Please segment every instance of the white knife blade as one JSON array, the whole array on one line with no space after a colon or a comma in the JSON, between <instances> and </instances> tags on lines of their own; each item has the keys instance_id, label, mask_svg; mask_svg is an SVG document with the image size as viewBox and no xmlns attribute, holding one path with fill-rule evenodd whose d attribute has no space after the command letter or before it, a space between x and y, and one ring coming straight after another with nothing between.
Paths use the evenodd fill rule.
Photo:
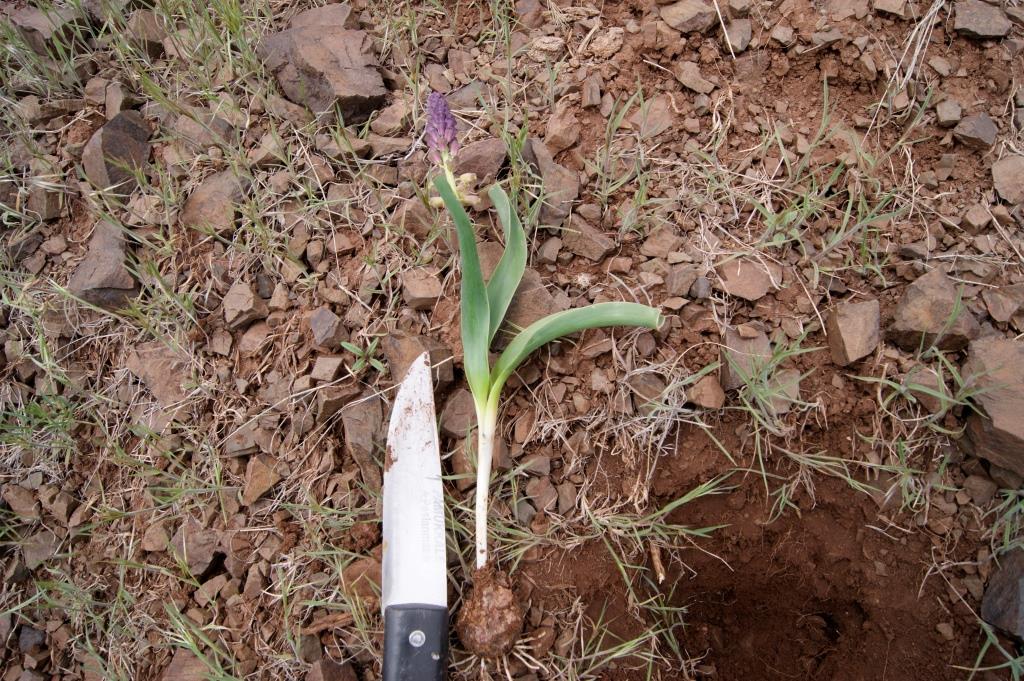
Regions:
<instances>
[{"instance_id":1,"label":"white knife blade","mask_svg":"<svg viewBox=\"0 0 1024 681\"><path fill-rule=\"evenodd\" d=\"M412 363L398 390L389 423L383 483L383 525L382 610L392 605L419 604L447 607L445 525L438 435L429 354L424 352Z\"/></svg>"}]
</instances>

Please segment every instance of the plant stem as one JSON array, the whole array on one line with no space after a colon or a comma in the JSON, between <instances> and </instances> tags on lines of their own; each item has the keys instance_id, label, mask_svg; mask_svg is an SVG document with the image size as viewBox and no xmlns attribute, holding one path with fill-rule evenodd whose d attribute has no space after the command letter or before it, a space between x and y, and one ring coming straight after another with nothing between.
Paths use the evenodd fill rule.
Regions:
<instances>
[{"instance_id":1,"label":"plant stem","mask_svg":"<svg viewBox=\"0 0 1024 681\"><path fill-rule=\"evenodd\" d=\"M489 404L482 410L477 410L478 435L477 458L477 473L475 493L475 519L476 565L477 569L483 568L488 561L487 534L488 504L490 477L495 440L498 411L496 401L493 406Z\"/></svg>"}]
</instances>

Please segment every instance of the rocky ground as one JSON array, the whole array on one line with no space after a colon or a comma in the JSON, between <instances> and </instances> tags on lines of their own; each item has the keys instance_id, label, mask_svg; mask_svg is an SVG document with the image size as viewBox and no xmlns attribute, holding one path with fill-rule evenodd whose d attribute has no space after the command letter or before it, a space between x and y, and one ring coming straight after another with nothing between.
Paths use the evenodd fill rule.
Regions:
<instances>
[{"instance_id":1,"label":"rocky ground","mask_svg":"<svg viewBox=\"0 0 1024 681\"><path fill-rule=\"evenodd\" d=\"M90 0L43 7L17 0L0 8L0 211L5 249L0 270L0 532L0 680L263 679L379 679L382 624L379 614L381 449L394 387L414 357L428 350L435 365L449 513L450 601L456 613L472 573L473 409L461 370L457 253L448 217L433 206L422 134L425 96L444 92L461 125L456 172L476 174L480 249L486 276L497 265L500 232L485 188L498 181L515 197L530 239L529 268L509 313L509 332L556 310L611 299L656 304L667 320L656 332L595 330L539 350L506 389L490 523L494 553L527 616L516 650L498 661L471 657L454 637L450 677L526 679L1019 679L1023 673L1024 493L1024 9L1009 2L881 0L661 0L317 3L250 0Z\"/></svg>"}]
</instances>

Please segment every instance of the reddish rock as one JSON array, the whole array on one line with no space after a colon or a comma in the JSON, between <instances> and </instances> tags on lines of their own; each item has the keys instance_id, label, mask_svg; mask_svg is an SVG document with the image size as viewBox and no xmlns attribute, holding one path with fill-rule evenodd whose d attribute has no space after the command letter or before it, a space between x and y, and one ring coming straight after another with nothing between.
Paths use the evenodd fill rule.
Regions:
<instances>
[{"instance_id":1,"label":"reddish rock","mask_svg":"<svg viewBox=\"0 0 1024 681\"><path fill-rule=\"evenodd\" d=\"M349 13L343 19L339 13L346 11L335 4L305 11L294 19L290 28L265 37L257 51L289 100L306 106L316 114L333 113L336 107L346 124L361 123L384 104L387 93L375 56L371 37L362 30L349 30Z\"/></svg>"},{"instance_id":2,"label":"reddish rock","mask_svg":"<svg viewBox=\"0 0 1024 681\"><path fill-rule=\"evenodd\" d=\"M729 295L752 301L756 301L766 295L773 286L781 283L781 273L777 271L773 272L759 261L745 258L736 258L718 266L717 271L719 279L715 286Z\"/></svg>"},{"instance_id":3,"label":"reddish rock","mask_svg":"<svg viewBox=\"0 0 1024 681\"><path fill-rule=\"evenodd\" d=\"M82 150L82 161L85 174L90 183L98 190L109 190L122 195L130 194L138 185L135 173L144 169L148 161L150 150L149 138L151 129L136 111L128 110L118 114L95 132Z\"/></svg>"},{"instance_id":4,"label":"reddish rock","mask_svg":"<svg viewBox=\"0 0 1024 681\"><path fill-rule=\"evenodd\" d=\"M703 0L683 0L671 4L662 6L659 9L662 20L672 28L683 33L705 31L714 25L717 21L717 14L714 7Z\"/></svg>"},{"instance_id":5,"label":"reddish rock","mask_svg":"<svg viewBox=\"0 0 1024 681\"><path fill-rule=\"evenodd\" d=\"M508 150L506 143L501 138L487 138L467 145L460 149L456 157L454 170L457 175L472 173L477 177L478 184L482 186L493 183L507 160Z\"/></svg>"},{"instance_id":6,"label":"reddish rock","mask_svg":"<svg viewBox=\"0 0 1024 681\"><path fill-rule=\"evenodd\" d=\"M595 262L601 261L615 249L615 241L577 215L573 215L568 226L561 234L564 246L573 253Z\"/></svg>"},{"instance_id":7,"label":"reddish rock","mask_svg":"<svg viewBox=\"0 0 1024 681\"><path fill-rule=\"evenodd\" d=\"M230 232L234 229L239 205L242 201L249 186L249 180L237 176L232 170L225 170L204 179L188 198L179 217L180 223L185 227L204 231L209 230L218 233Z\"/></svg>"},{"instance_id":8,"label":"reddish rock","mask_svg":"<svg viewBox=\"0 0 1024 681\"><path fill-rule=\"evenodd\" d=\"M139 287L125 264L125 244L121 228L115 224L102 219L95 227L84 259L79 262L68 283L68 291L89 303L107 309L113 309L121 307L130 299L138 295Z\"/></svg>"},{"instance_id":9,"label":"reddish rock","mask_svg":"<svg viewBox=\"0 0 1024 681\"><path fill-rule=\"evenodd\" d=\"M1019 204L1024 203L1024 155L1010 154L992 164L991 171L993 179L993 184L1000 197L1009 204Z\"/></svg>"},{"instance_id":10,"label":"reddish rock","mask_svg":"<svg viewBox=\"0 0 1024 681\"><path fill-rule=\"evenodd\" d=\"M401 277L402 283L403 296L407 304L414 310L431 310L437 302L442 293L442 284L435 267L417 267L403 273Z\"/></svg>"},{"instance_id":11,"label":"reddish rock","mask_svg":"<svg viewBox=\"0 0 1024 681\"><path fill-rule=\"evenodd\" d=\"M826 321L826 330L831 355L834 362L840 366L846 366L872 353L878 345L879 339L880 309L877 299L861 302L840 304L830 313Z\"/></svg>"},{"instance_id":12,"label":"reddish rock","mask_svg":"<svg viewBox=\"0 0 1024 681\"><path fill-rule=\"evenodd\" d=\"M886 334L889 340L910 353L934 345L940 350L953 351L962 349L979 334L980 328L976 319L963 305L957 285L941 271L936 269L920 277L907 287L897 306L893 321Z\"/></svg>"},{"instance_id":13,"label":"reddish rock","mask_svg":"<svg viewBox=\"0 0 1024 681\"><path fill-rule=\"evenodd\" d=\"M975 453L1001 467L1024 476L1024 342L996 336L975 340L970 345L968 358L963 368L964 379L975 392L972 398L982 413L970 412L967 422L967 435Z\"/></svg>"},{"instance_id":14,"label":"reddish rock","mask_svg":"<svg viewBox=\"0 0 1024 681\"><path fill-rule=\"evenodd\" d=\"M748 381L754 378L771 357L771 344L767 336L759 330L749 337L745 337L738 330L730 328L725 331L724 345L721 351L720 384L723 389L730 390L741 387Z\"/></svg>"},{"instance_id":15,"label":"reddish rock","mask_svg":"<svg viewBox=\"0 0 1024 681\"><path fill-rule=\"evenodd\" d=\"M382 341L382 348L388 363L392 379L396 384L402 381L413 361L424 352L429 352L430 362L433 367L433 379L436 390L441 391L454 381L454 371L451 349L439 341L429 336L403 334L398 332L393 332L385 336Z\"/></svg>"},{"instance_id":16,"label":"reddish rock","mask_svg":"<svg viewBox=\"0 0 1024 681\"><path fill-rule=\"evenodd\" d=\"M718 378L712 374L703 377L694 384L686 393L688 401L698 406L708 409L719 409L724 406L726 397Z\"/></svg>"}]
</instances>

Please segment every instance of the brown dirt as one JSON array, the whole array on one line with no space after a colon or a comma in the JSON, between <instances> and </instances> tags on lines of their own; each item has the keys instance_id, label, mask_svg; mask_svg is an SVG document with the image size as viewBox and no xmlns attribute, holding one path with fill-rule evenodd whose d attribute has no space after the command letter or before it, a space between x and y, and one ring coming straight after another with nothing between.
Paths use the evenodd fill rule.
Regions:
<instances>
[{"instance_id":1,"label":"brown dirt","mask_svg":"<svg viewBox=\"0 0 1024 681\"><path fill-rule=\"evenodd\" d=\"M512 589L508 575L495 569L492 564L474 572L472 586L458 613L456 627L460 640L469 652L487 658L498 658L510 652L522 631L525 612Z\"/></svg>"}]
</instances>

